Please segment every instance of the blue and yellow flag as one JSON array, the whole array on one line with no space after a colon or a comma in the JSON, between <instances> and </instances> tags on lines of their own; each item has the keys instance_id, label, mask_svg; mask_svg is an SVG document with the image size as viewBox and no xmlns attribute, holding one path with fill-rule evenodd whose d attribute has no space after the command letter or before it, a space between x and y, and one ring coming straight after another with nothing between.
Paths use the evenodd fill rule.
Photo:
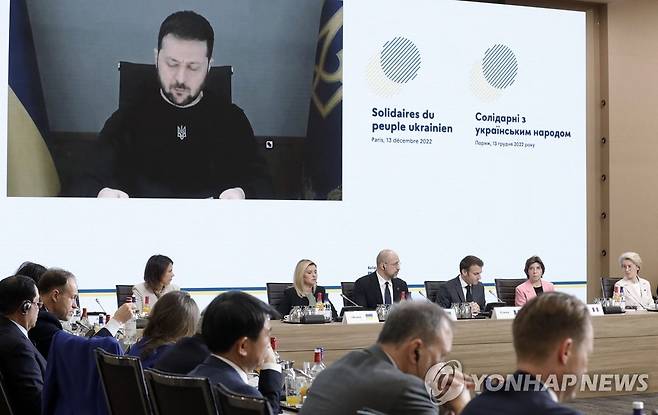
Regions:
<instances>
[{"instance_id":1,"label":"blue and yellow flag","mask_svg":"<svg viewBox=\"0 0 658 415\"><path fill-rule=\"evenodd\" d=\"M323 199L342 200L342 60L343 38L343 2L338 0L325 0L322 11L314 71L304 164L305 199Z\"/></svg>"},{"instance_id":2,"label":"blue and yellow flag","mask_svg":"<svg viewBox=\"0 0 658 415\"><path fill-rule=\"evenodd\" d=\"M60 185L55 166L45 141L48 136L48 123L31 28L25 0L10 0L9 58L8 125L7 196L53 196L59 193Z\"/></svg>"}]
</instances>

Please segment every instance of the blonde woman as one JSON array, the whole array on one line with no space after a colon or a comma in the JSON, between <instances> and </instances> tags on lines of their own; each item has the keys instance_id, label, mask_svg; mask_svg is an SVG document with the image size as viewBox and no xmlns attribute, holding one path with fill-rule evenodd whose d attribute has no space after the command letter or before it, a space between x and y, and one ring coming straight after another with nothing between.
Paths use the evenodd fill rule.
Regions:
<instances>
[{"instance_id":1,"label":"blonde woman","mask_svg":"<svg viewBox=\"0 0 658 415\"><path fill-rule=\"evenodd\" d=\"M640 277L639 274L642 263L641 257L636 252L625 252L619 258L619 263L621 267L623 278L615 283L615 289L623 287L624 291L625 303L628 306L636 306L640 308L653 307L654 305L649 281Z\"/></svg>"},{"instance_id":2,"label":"blonde woman","mask_svg":"<svg viewBox=\"0 0 658 415\"><path fill-rule=\"evenodd\" d=\"M293 278L293 285L285 290L281 301L277 309L282 316L289 314L293 306L314 306L318 298L318 294L322 294L323 301L329 301L325 288L317 285L317 266L313 261L306 259L302 259L296 265ZM332 306L334 317L336 317L336 309Z\"/></svg>"}]
</instances>

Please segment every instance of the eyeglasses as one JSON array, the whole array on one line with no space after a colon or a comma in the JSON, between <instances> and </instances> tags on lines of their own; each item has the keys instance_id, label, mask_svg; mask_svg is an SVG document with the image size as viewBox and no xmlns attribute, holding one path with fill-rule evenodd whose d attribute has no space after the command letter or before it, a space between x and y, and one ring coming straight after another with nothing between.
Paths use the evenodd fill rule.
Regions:
<instances>
[{"instance_id":1,"label":"eyeglasses","mask_svg":"<svg viewBox=\"0 0 658 415\"><path fill-rule=\"evenodd\" d=\"M26 301L29 302L29 303L37 305L38 309L42 309L43 307L43 302L41 301L35 301L37 302L28 300Z\"/></svg>"}]
</instances>

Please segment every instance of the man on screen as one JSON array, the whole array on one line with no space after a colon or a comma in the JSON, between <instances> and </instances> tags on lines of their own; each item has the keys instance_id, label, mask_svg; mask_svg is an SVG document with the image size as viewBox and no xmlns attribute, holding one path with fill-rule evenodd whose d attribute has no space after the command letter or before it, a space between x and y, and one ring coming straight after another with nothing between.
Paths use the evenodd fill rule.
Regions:
<instances>
[{"instance_id":1,"label":"man on screen","mask_svg":"<svg viewBox=\"0 0 658 415\"><path fill-rule=\"evenodd\" d=\"M393 251L389 249L385 249L378 254L376 260L376 271L360 278L354 284L353 300L358 306L373 308L380 304L392 304L401 300L402 293L410 300L410 295L407 285L405 281L397 277L400 270L400 261L398 255Z\"/></svg>"},{"instance_id":2,"label":"man on screen","mask_svg":"<svg viewBox=\"0 0 658 415\"><path fill-rule=\"evenodd\" d=\"M477 257L470 255L462 259L460 263L460 274L455 278L450 280L440 287L436 298L439 305L444 308L450 308L453 303L462 303L466 302L471 303L472 311L477 313L484 309L485 303L484 287L480 282L483 264L483 261Z\"/></svg>"},{"instance_id":3,"label":"man on screen","mask_svg":"<svg viewBox=\"0 0 658 415\"><path fill-rule=\"evenodd\" d=\"M263 160L258 154L253 132L249 121L242 110L234 104L226 104L204 87L213 59L214 32L210 24L203 16L191 11L179 11L167 17L160 28L155 56L157 73L160 89L144 91L138 103L118 110L108 119L99 137L107 168L95 175L100 183L98 197L124 198L129 197L173 197L237 199L270 197L271 183Z\"/></svg>"}]
</instances>

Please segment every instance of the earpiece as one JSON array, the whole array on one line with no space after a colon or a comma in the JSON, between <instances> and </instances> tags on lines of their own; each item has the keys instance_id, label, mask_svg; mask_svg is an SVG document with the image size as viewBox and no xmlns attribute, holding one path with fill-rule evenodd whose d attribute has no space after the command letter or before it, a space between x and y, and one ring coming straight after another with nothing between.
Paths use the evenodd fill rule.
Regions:
<instances>
[{"instance_id":1,"label":"earpiece","mask_svg":"<svg viewBox=\"0 0 658 415\"><path fill-rule=\"evenodd\" d=\"M420 355L419 350L417 347L414 351L414 352L416 359L417 364L419 361Z\"/></svg>"},{"instance_id":2,"label":"earpiece","mask_svg":"<svg viewBox=\"0 0 658 415\"><path fill-rule=\"evenodd\" d=\"M30 309L32 304L30 301L26 300L21 304L20 310L21 309L22 314L27 314L27 313Z\"/></svg>"}]
</instances>

